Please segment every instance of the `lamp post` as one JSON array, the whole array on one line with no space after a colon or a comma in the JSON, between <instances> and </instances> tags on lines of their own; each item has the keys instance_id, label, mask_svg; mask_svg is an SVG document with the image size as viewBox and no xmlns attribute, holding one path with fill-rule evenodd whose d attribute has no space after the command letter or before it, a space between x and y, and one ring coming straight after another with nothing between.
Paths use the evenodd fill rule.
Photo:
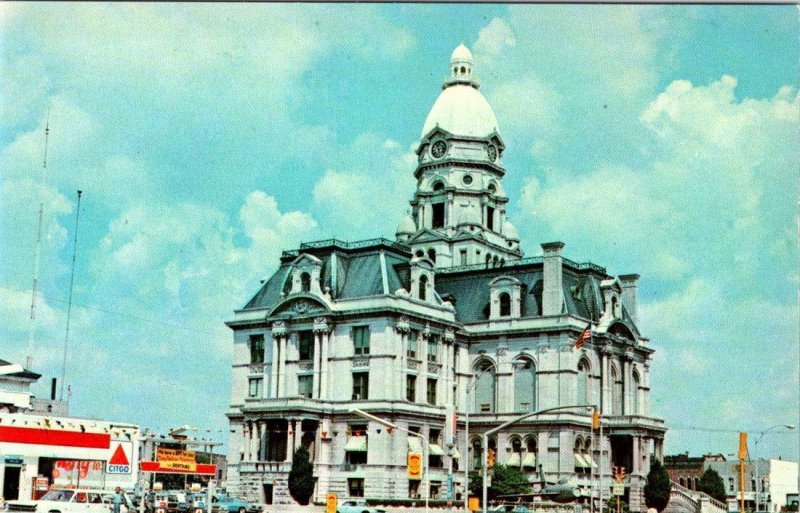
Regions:
<instances>
[{"instance_id":1,"label":"lamp post","mask_svg":"<svg viewBox=\"0 0 800 513\"><path fill-rule=\"evenodd\" d=\"M755 471L755 509L756 513L760 510L760 499L761 489L758 466L758 460L756 455L759 443L766 433L778 428L784 428L788 430L794 430L796 426L789 424L773 425L766 430L759 432L760 436L754 441L754 450L753 459L755 459L754 469Z\"/></svg>"},{"instance_id":2,"label":"lamp post","mask_svg":"<svg viewBox=\"0 0 800 513\"><path fill-rule=\"evenodd\" d=\"M470 456L469 427L469 417L472 406L469 399L470 394L474 389L477 383L478 374L472 373L471 377L472 381L468 386L466 391L465 420L465 460L464 465L465 487L465 510L469 511L469 467L471 463ZM497 370L497 364L489 362L489 365L482 368L479 373L480 374L486 373L491 369ZM485 452L487 448L482 446L482 451Z\"/></svg>"},{"instance_id":3,"label":"lamp post","mask_svg":"<svg viewBox=\"0 0 800 513\"><path fill-rule=\"evenodd\" d=\"M487 457L488 437L493 434L502 430L509 426L526 419L535 416L550 412L568 409L585 408L594 408L596 405L586 404L579 405L571 405L554 407L527 413L506 422L495 428L486 431L482 436L482 445L483 449L482 454L482 509L483 513L487 513L487 497L488 487L486 478L487 474Z\"/></svg>"},{"instance_id":4,"label":"lamp post","mask_svg":"<svg viewBox=\"0 0 800 513\"><path fill-rule=\"evenodd\" d=\"M390 429L403 431L410 435L416 436L422 441L423 449L423 462L425 487L425 512L429 513L429 504L430 484L428 471L429 465L428 461L429 443L427 439L421 434L399 426L384 419L358 409L352 409L351 412L361 417L378 423Z\"/></svg>"}]
</instances>

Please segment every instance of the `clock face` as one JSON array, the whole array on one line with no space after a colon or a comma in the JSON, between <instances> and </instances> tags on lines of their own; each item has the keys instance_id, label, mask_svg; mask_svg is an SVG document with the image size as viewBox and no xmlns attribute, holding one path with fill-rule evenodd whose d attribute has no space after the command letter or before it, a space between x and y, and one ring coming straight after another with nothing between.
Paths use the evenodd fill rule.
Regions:
<instances>
[{"instance_id":1,"label":"clock face","mask_svg":"<svg viewBox=\"0 0 800 513\"><path fill-rule=\"evenodd\" d=\"M497 156L497 150L494 145L489 145L487 149L488 157L493 163L496 160Z\"/></svg>"},{"instance_id":2,"label":"clock face","mask_svg":"<svg viewBox=\"0 0 800 513\"><path fill-rule=\"evenodd\" d=\"M431 153L434 158L441 158L446 153L447 149L447 144L443 141L440 140L435 142L431 147Z\"/></svg>"}]
</instances>

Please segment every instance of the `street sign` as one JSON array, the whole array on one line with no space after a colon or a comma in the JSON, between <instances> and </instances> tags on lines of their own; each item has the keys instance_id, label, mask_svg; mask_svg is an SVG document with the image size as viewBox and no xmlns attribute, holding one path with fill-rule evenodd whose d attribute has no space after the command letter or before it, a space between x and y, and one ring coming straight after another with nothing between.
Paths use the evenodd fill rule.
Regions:
<instances>
[{"instance_id":1,"label":"street sign","mask_svg":"<svg viewBox=\"0 0 800 513\"><path fill-rule=\"evenodd\" d=\"M624 495L625 491L625 483L623 482L614 482L613 485L613 492L612 492L614 496L620 496Z\"/></svg>"},{"instance_id":2,"label":"street sign","mask_svg":"<svg viewBox=\"0 0 800 513\"><path fill-rule=\"evenodd\" d=\"M326 513L336 513L337 507L337 495L334 493L328 493L326 497Z\"/></svg>"}]
</instances>

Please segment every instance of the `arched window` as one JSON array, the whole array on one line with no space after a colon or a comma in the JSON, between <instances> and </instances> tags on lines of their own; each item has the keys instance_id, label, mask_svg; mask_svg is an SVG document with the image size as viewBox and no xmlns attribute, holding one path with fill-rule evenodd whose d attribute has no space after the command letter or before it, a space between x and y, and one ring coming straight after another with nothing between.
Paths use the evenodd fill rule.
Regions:
<instances>
[{"instance_id":1,"label":"arched window","mask_svg":"<svg viewBox=\"0 0 800 513\"><path fill-rule=\"evenodd\" d=\"M496 256L494 256L493 261L493 266L496 267L499 265L499 258Z\"/></svg>"},{"instance_id":2,"label":"arched window","mask_svg":"<svg viewBox=\"0 0 800 513\"><path fill-rule=\"evenodd\" d=\"M495 194L497 192L497 188L495 184L491 183L490 185L489 183L488 189L491 194Z\"/></svg>"},{"instance_id":3,"label":"arched window","mask_svg":"<svg viewBox=\"0 0 800 513\"><path fill-rule=\"evenodd\" d=\"M488 360L484 360L477 365L475 369L476 375L474 412L483 413L495 412L495 399L496 395L495 388L495 366Z\"/></svg>"},{"instance_id":4,"label":"arched window","mask_svg":"<svg viewBox=\"0 0 800 513\"><path fill-rule=\"evenodd\" d=\"M616 296L612 296L611 303L611 309L612 317L617 318L621 316L619 316L618 307L618 300Z\"/></svg>"},{"instance_id":5,"label":"arched window","mask_svg":"<svg viewBox=\"0 0 800 513\"><path fill-rule=\"evenodd\" d=\"M303 272L300 277L301 281L301 290L304 292L310 292L311 286L311 278L308 272Z\"/></svg>"},{"instance_id":6,"label":"arched window","mask_svg":"<svg viewBox=\"0 0 800 513\"><path fill-rule=\"evenodd\" d=\"M462 66L461 69L461 74L465 74L466 72L466 67Z\"/></svg>"},{"instance_id":7,"label":"arched window","mask_svg":"<svg viewBox=\"0 0 800 513\"><path fill-rule=\"evenodd\" d=\"M611 371L611 377L613 390L612 397L612 414L617 415L623 415L623 383L617 372L616 368L612 364Z\"/></svg>"},{"instance_id":8,"label":"arched window","mask_svg":"<svg viewBox=\"0 0 800 513\"><path fill-rule=\"evenodd\" d=\"M535 369L532 361L526 358L522 358L514 362L514 399L515 411L525 412L534 411L536 404Z\"/></svg>"},{"instance_id":9,"label":"arched window","mask_svg":"<svg viewBox=\"0 0 800 513\"><path fill-rule=\"evenodd\" d=\"M578 370L577 381L577 397L576 395L577 404L589 404L589 398L588 394L589 390L589 363L585 360L581 360L578 365L577 370Z\"/></svg>"},{"instance_id":10,"label":"arched window","mask_svg":"<svg viewBox=\"0 0 800 513\"><path fill-rule=\"evenodd\" d=\"M433 248L429 248L427 254L429 259L434 263L436 262L436 250Z\"/></svg>"},{"instance_id":11,"label":"arched window","mask_svg":"<svg viewBox=\"0 0 800 513\"><path fill-rule=\"evenodd\" d=\"M492 259L491 255L487 254L486 257L486 266L489 267L491 263Z\"/></svg>"},{"instance_id":12,"label":"arched window","mask_svg":"<svg viewBox=\"0 0 800 513\"><path fill-rule=\"evenodd\" d=\"M526 449L527 451L522 461L522 467L530 469L535 469L537 464L537 443L535 435L530 435L526 440Z\"/></svg>"},{"instance_id":13,"label":"arched window","mask_svg":"<svg viewBox=\"0 0 800 513\"><path fill-rule=\"evenodd\" d=\"M635 370L632 375L631 405L631 415L640 415L639 406L639 393L640 379L638 374Z\"/></svg>"},{"instance_id":14,"label":"arched window","mask_svg":"<svg viewBox=\"0 0 800 513\"><path fill-rule=\"evenodd\" d=\"M421 250L417 250L415 253L415 256L419 258L424 257L425 253Z\"/></svg>"},{"instance_id":15,"label":"arched window","mask_svg":"<svg viewBox=\"0 0 800 513\"><path fill-rule=\"evenodd\" d=\"M428 279L427 275L423 275L419 279L419 299L425 301L427 297L427 293Z\"/></svg>"},{"instance_id":16,"label":"arched window","mask_svg":"<svg viewBox=\"0 0 800 513\"><path fill-rule=\"evenodd\" d=\"M502 292L499 296L499 314L501 317L510 316L511 314L511 300L510 295L506 292Z\"/></svg>"},{"instance_id":17,"label":"arched window","mask_svg":"<svg viewBox=\"0 0 800 513\"><path fill-rule=\"evenodd\" d=\"M433 184L432 189L434 192L438 192L443 190L444 188L445 187L443 182L442 181L438 181Z\"/></svg>"},{"instance_id":18,"label":"arched window","mask_svg":"<svg viewBox=\"0 0 800 513\"><path fill-rule=\"evenodd\" d=\"M681 487L685 487L686 485L685 479L682 477L680 477L679 480L679 484Z\"/></svg>"}]
</instances>

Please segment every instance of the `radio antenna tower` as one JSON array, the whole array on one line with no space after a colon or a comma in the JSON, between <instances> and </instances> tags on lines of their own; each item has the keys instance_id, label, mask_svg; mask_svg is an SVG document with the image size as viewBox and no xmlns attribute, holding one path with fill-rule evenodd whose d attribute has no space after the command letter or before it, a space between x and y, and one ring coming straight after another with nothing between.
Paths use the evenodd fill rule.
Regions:
<instances>
[{"instance_id":1,"label":"radio antenna tower","mask_svg":"<svg viewBox=\"0 0 800 513\"><path fill-rule=\"evenodd\" d=\"M75 227L71 268L71 274L68 299L68 303L66 323L66 331L63 352L59 398L62 402L64 398L64 388L69 334L73 289L77 248L78 230L80 207L80 203L82 191L77 189L77 201Z\"/></svg>"},{"instance_id":2,"label":"radio antenna tower","mask_svg":"<svg viewBox=\"0 0 800 513\"><path fill-rule=\"evenodd\" d=\"M40 264L41 246L41 237L43 218L43 206L45 182L47 166L47 154L49 134L49 109L47 119L45 130L45 135L44 154L39 194L40 196L40 202L38 215L37 236L35 248L34 273L33 279L30 320L28 350L27 354L26 367L28 369L32 368L33 360L33 349L35 336L36 320L36 312L37 294Z\"/></svg>"}]
</instances>

